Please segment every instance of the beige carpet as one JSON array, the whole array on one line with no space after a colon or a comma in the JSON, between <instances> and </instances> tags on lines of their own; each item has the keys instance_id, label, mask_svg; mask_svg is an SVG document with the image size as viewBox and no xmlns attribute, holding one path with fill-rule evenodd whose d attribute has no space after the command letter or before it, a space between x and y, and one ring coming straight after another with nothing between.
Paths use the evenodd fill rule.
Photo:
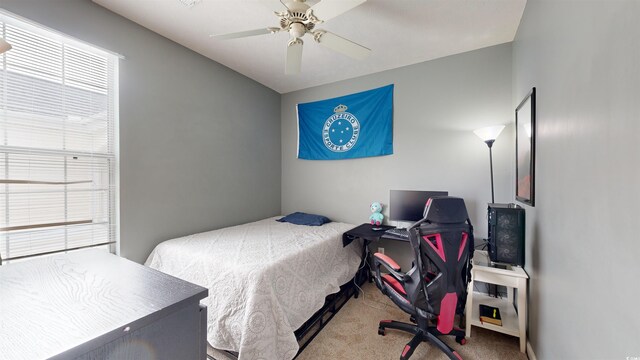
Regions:
<instances>
[{"instance_id":1,"label":"beige carpet","mask_svg":"<svg viewBox=\"0 0 640 360\"><path fill-rule=\"evenodd\" d=\"M360 295L358 299L351 298L338 313L296 359L301 360L336 359L389 360L398 359L405 345L411 338L410 334L389 329L384 337L377 334L378 320L387 319L409 322L408 315L399 309L371 283L363 286L365 296ZM467 339L467 343L463 346L456 343L453 337L443 337L446 343L453 347L465 359L493 359L526 360L527 356L519 351L519 343L517 338L472 326L472 337ZM413 354L410 360L447 360L446 356L435 347L428 343L422 343ZM212 354L217 360L227 360L227 357L216 352Z\"/></svg>"}]
</instances>

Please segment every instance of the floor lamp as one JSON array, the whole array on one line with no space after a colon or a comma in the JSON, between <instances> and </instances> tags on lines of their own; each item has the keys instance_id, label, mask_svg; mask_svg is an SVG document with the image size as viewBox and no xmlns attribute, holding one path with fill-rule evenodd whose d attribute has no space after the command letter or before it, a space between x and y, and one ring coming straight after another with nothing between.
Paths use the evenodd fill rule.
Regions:
<instances>
[{"instance_id":1,"label":"floor lamp","mask_svg":"<svg viewBox=\"0 0 640 360\"><path fill-rule=\"evenodd\" d=\"M486 143L489 149L490 157L491 188L491 204L495 203L494 194L493 168L492 155L492 146L495 141L505 126L503 125L497 125L474 130L475 134ZM497 298L498 292L497 285L493 284L488 284L488 293L489 295Z\"/></svg>"},{"instance_id":2,"label":"floor lamp","mask_svg":"<svg viewBox=\"0 0 640 360\"><path fill-rule=\"evenodd\" d=\"M493 168L492 157L492 146L495 141L505 126L503 125L496 126L492 126L474 130L474 133L486 143L489 149L490 157L490 163L491 185L491 203L495 203L494 194Z\"/></svg>"}]
</instances>

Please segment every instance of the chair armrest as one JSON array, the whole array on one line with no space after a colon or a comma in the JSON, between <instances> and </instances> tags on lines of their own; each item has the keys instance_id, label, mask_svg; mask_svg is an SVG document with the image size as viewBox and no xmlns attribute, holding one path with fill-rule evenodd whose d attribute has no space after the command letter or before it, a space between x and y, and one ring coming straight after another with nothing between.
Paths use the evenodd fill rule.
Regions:
<instances>
[{"instance_id":1,"label":"chair armrest","mask_svg":"<svg viewBox=\"0 0 640 360\"><path fill-rule=\"evenodd\" d=\"M375 271L378 276L380 272L380 265L384 266L388 272L398 280L403 282L409 277L405 274L400 272L401 270L400 266L391 258L381 253L375 253L373 258L374 262Z\"/></svg>"},{"instance_id":2,"label":"chair armrest","mask_svg":"<svg viewBox=\"0 0 640 360\"><path fill-rule=\"evenodd\" d=\"M387 268L391 268L395 271L401 271L400 267L393 259L386 255L378 252L374 254L374 257L385 265L386 265Z\"/></svg>"}]
</instances>

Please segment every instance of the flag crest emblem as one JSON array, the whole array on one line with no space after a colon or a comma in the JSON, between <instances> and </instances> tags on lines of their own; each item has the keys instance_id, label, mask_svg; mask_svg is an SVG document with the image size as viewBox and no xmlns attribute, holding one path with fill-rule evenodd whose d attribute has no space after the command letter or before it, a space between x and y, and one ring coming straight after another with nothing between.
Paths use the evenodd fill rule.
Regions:
<instances>
[{"instance_id":1,"label":"flag crest emblem","mask_svg":"<svg viewBox=\"0 0 640 360\"><path fill-rule=\"evenodd\" d=\"M360 125L358 119L352 114L345 111L349 108L342 104L334 108L334 114L327 119L324 125L322 135L324 144L330 151L337 152L345 152L351 150L358 140L360 129Z\"/></svg>"}]
</instances>

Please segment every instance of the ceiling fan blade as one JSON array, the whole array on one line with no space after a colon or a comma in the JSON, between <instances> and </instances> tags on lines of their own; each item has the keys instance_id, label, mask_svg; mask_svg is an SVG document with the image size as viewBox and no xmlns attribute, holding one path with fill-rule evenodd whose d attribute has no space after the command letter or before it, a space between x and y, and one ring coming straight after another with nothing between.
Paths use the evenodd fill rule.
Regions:
<instances>
[{"instance_id":1,"label":"ceiling fan blade","mask_svg":"<svg viewBox=\"0 0 640 360\"><path fill-rule=\"evenodd\" d=\"M332 18L344 13L361 4L367 0L321 0L319 3L311 7L313 11L314 16L323 21L326 21Z\"/></svg>"},{"instance_id":2,"label":"ceiling fan blade","mask_svg":"<svg viewBox=\"0 0 640 360\"><path fill-rule=\"evenodd\" d=\"M285 70L285 75L294 75L299 73L301 68L302 53L303 47L303 41L299 39L294 39L289 42L287 49L287 52Z\"/></svg>"},{"instance_id":3,"label":"ceiling fan blade","mask_svg":"<svg viewBox=\"0 0 640 360\"><path fill-rule=\"evenodd\" d=\"M315 41L324 46L335 51L343 54L358 60L364 60L371 52L371 50L365 47L327 31L320 30L313 33Z\"/></svg>"},{"instance_id":4,"label":"ceiling fan blade","mask_svg":"<svg viewBox=\"0 0 640 360\"><path fill-rule=\"evenodd\" d=\"M210 35L210 37L218 39L225 40L252 36L261 35L272 33L280 30L276 28L262 28L258 29L238 32L225 34L215 35Z\"/></svg>"}]
</instances>

